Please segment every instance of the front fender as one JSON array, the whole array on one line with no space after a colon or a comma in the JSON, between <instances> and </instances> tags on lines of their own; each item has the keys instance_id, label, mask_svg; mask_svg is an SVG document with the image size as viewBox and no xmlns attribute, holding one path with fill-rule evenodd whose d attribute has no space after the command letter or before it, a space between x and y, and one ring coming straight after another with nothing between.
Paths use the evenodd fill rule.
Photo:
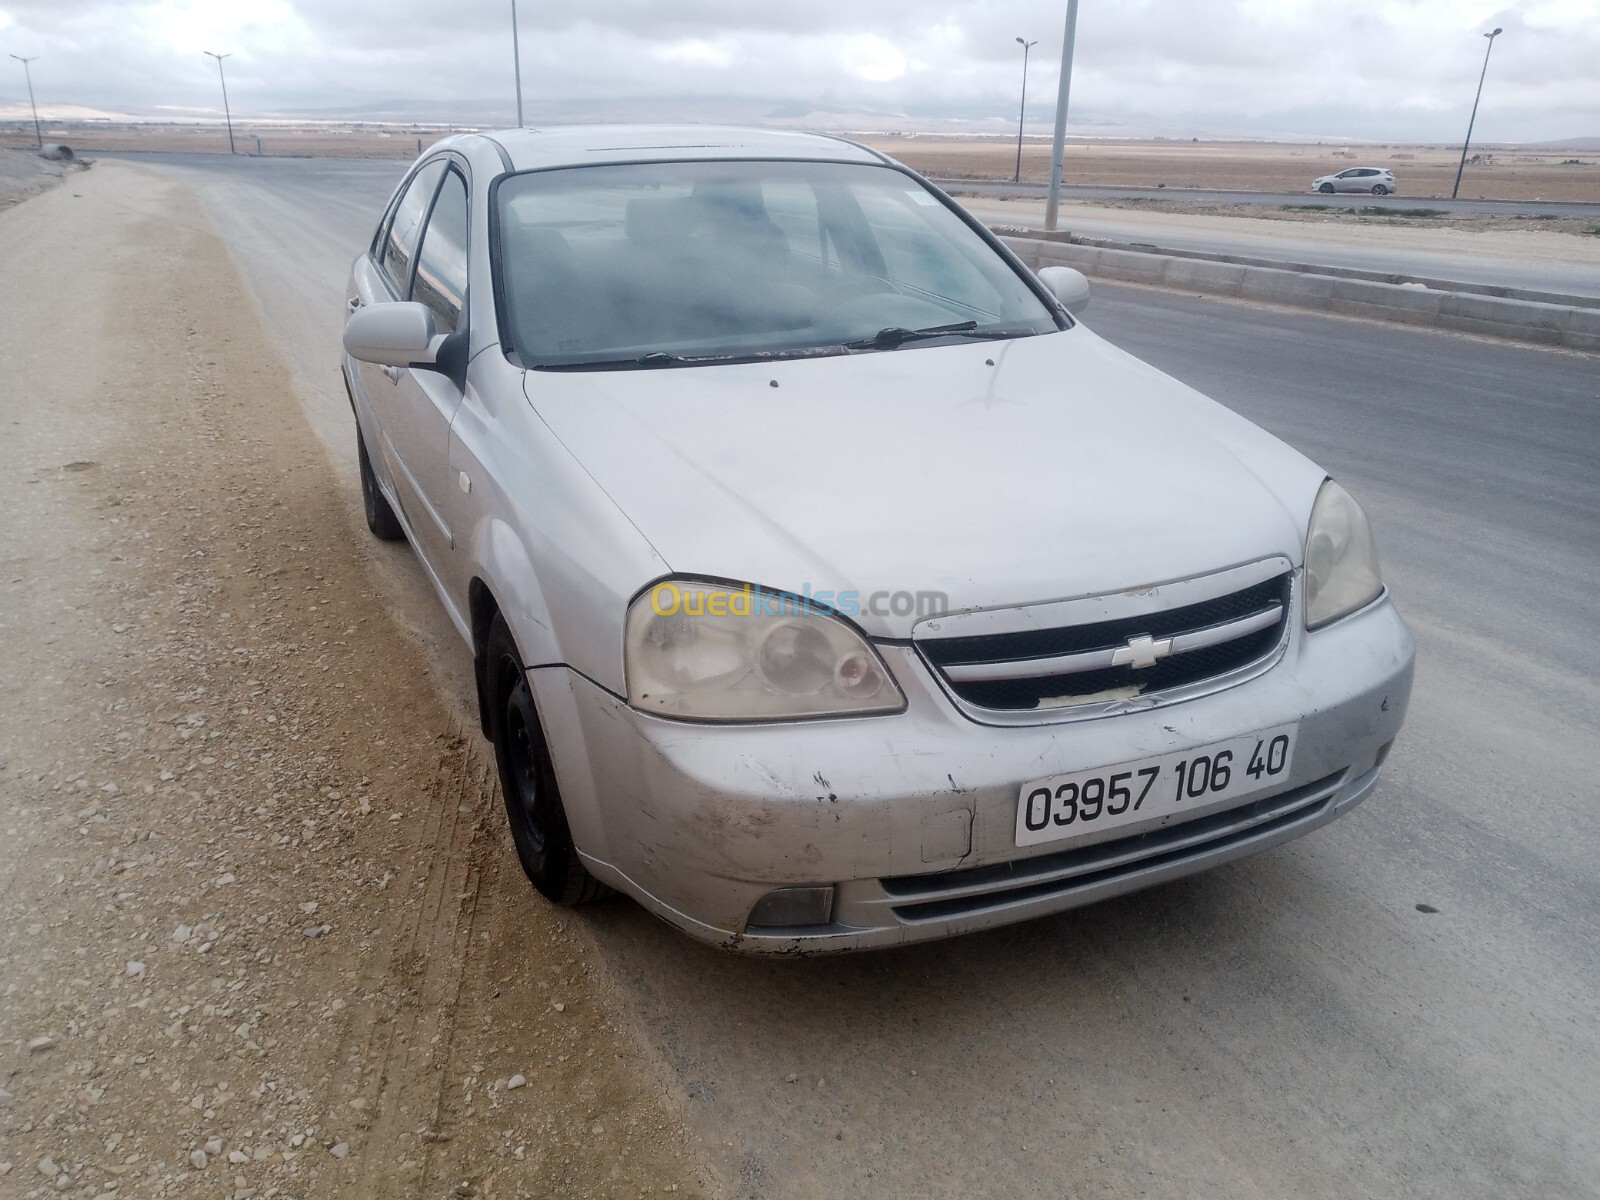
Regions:
<instances>
[{"instance_id":1,"label":"front fender","mask_svg":"<svg viewBox=\"0 0 1600 1200\"><path fill-rule=\"evenodd\" d=\"M495 515L482 520L474 530L470 553L478 571L478 582L488 590L509 627L526 666L531 667L562 662L561 650L553 628L547 601L527 548L510 524Z\"/></svg>"}]
</instances>

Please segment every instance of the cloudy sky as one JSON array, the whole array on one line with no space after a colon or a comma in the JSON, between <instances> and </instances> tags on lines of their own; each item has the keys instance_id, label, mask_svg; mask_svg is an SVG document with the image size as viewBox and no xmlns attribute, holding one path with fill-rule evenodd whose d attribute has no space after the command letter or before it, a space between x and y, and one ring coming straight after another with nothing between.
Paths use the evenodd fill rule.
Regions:
<instances>
[{"instance_id":1,"label":"cloudy sky","mask_svg":"<svg viewBox=\"0 0 1600 1200\"><path fill-rule=\"evenodd\" d=\"M1482 62L1484 31L1500 25L1476 139L1486 141L1537 141L1600 135L1600 0L1081 0L1072 109L1074 131L1145 136L1306 135L1425 141L1459 139ZM1044 131L1051 120L1066 0L519 0L525 91L530 119L770 114L845 127L937 127L946 122L999 129L1013 120L1021 65L1017 35L1037 40L1030 77L1030 125ZM505 123L513 116L509 0L0 0L0 53L40 56L32 71L41 106L79 105L106 111L186 114L218 109L215 66L202 50L230 51L228 82L236 116L342 111L409 114L410 118ZM20 65L0 58L0 111L13 112L25 96Z\"/></svg>"}]
</instances>

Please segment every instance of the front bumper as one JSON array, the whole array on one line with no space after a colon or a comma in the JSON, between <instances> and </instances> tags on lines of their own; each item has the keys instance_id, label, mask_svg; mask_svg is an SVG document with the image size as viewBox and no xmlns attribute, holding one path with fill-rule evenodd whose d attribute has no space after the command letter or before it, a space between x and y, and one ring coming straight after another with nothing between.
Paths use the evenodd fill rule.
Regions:
<instances>
[{"instance_id":1,"label":"front bumper","mask_svg":"<svg viewBox=\"0 0 1600 1200\"><path fill-rule=\"evenodd\" d=\"M1087 721L1003 727L981 725L956 712L910 646L879 647L907 696L907 710L894 716L742 726L701 726L644 715L572 671L557 667L531 672L575 839L590 871L694 937L743 952L789 954L870 948L950 936L1059 911L1209 868L1299 836L1347 811L1369 795L1409 700L1414 650L1411 635L1387 597L1314 634L1296 629L1280 663L1255 679L1209 696ZM1300 723L1291 776L1278 791L1197 809L1183 824L1124 826L1034 848L1014 846L1017 791L1025 781L1209 744L1291 721ZM837 885L831 923L794 929L745 929L752 906L775 887Z\"/></svg>"}]
</instances>

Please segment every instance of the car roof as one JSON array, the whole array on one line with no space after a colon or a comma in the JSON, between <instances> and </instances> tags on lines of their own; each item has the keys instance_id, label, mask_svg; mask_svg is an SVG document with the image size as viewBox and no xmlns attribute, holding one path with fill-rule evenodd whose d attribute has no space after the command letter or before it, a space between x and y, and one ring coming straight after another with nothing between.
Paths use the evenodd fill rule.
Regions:
<instances>
[{"instance_id":1,"label":"car roof","mask_svg":"<svg viewBox=\"0 0 1600 1200\"><path fill-rule=\"evenodd\" d=\"M478 135L499 144L517 171L608 162L667 161L733 159L786 159L870 163L886 162L885 156L841 138L787 130L691 125L583 125L485 131Z\"/></svg>"}]
</instances>

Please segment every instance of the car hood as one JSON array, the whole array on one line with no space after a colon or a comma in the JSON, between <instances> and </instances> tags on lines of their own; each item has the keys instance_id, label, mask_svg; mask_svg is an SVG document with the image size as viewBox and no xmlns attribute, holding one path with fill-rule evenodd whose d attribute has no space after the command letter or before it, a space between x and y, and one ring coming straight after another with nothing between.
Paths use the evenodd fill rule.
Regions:
<instances>
[{"instance_id":1,"label":"car hood","mask_svg":"<svg viewBox=\"0 0 1600 1200\"><path fill-rule=\"evenodd\" d=\"M1307 516L1324 473L1304 457L1233 413L1079 327L1004 343L966 342L817 359L612 372L526 372L525 393L541 417L677 574L729 579L792 592L854 593L862 607L858 622L876 637L906 637L919 615L865 612L873 594L903 592L943 595L920 605L920 613L1023 605L1178 580L1279 553L1299 564Z\"/></svg>"}]
</instances>

